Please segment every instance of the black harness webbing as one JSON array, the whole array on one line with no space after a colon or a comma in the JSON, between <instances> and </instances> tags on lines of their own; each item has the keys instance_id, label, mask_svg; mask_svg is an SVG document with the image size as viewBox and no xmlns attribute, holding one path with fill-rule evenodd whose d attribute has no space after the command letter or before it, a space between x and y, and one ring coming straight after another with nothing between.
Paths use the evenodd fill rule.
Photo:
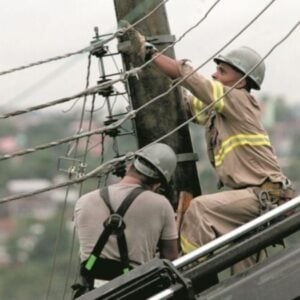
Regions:
<instances>
[{"instance_id":1,"label":"black harness webbing","mask_svg":"<svg viewBox=\"0 0 300 300\"><path fill-rule=\"evenodd\" d=\"M104 225L104 229L100 236L84 266L85 271L92 272L92 269L99 258L101 253L111 234L115 234L117 237L117 242L120 255L120 260L122 265L123 273L126 273L130 268L126 238L124 232L126 226L123 217L131 204L135 200L138 195L144 191L143 187L138 187L132 190L124 200L117 210L118 211L114 212L111 206L107 186L101 190L101 196L108 207L110 211L110 216L105 220Z\"/></svg>"}]
</instances>

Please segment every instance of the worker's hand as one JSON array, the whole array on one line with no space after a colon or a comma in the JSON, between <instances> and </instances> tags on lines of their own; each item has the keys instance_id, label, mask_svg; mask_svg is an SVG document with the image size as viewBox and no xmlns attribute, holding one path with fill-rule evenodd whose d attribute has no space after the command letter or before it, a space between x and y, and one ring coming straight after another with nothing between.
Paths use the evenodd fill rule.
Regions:
<instances>
[{"instance_id":1,"label":"worker's hand","mask_svg":"<svg viewBox=\"0 0 300 300\"><path fill-rule=\"evenodd\" d=\"M144 59L145 61L149 61L152 57L153 54L158 52L158 49L155 47L156 46L148 42L145 42L144 47L145 45L145 54Z\"/></svg>"},{"instance_id":2,"label":"worker's hand","mask_svg":"<svg viewBox=\"0 0 300 300\"><path fill-rule=\"evenodd\" d=\"M129 56L134 55L144 59L145 55L145 42L146 40L144 36L131 26L129 22L121 20L119 25L120 25L121 30L125 33L121 33L121 35L119 39L118 48L119 52L120 52Z\"/></svg>"},{"instance_id":3,"label":"worker's hand","mask_svg":"<svg viewBox=\"0 0 300 300\"><path fill-rule=\"evenodd\" d=\"M154 53L158 51L156 47L150 43L147 42L145 37L139 31L134 28L126 21L120 21L120 25L124 32L121 36L118 45L118 51L129 56L130 56L133 61L138 57L144 62L150 59Z\"/></svg>"}]
</instances>

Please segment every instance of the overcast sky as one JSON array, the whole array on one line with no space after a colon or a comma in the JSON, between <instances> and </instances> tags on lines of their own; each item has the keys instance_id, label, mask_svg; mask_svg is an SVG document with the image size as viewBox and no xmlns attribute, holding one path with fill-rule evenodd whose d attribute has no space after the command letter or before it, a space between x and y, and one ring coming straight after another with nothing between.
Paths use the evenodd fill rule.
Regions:
<instances>
[{"instance_id":1,"label":"overcast sky","mask_svg":"<svg viewBox=\"0 0 300 300\"><path fill-rule=\"evenodd\" d=\"M91 41L94 34L94 27L98 25L100 33L107 33L116 31L116 20L112 0L0 0L1 7L0 14L1 21L0 32L1 39L0 56L0 72L12 68L43 59L72 52L86 47ZM75 94L84 89L87 66L87 54L75 56L61 61L36 67L11 74L0 76L0 87L1 93L0 104L5 111L12 102L17 108L40 103ZM221 0L205 21L175 46L176 58L189 58L196 67L217 51L270 2L263 0ZM300 0L277 0L259 20L237 39L227 49L243 45L251 46L264 56L300 19ZM290 103L296 103L300 98L299 88L300 80L298 75L300 67L300 27L292 35L269 56L266 61L267 71L262 91L275 96L284 95ZM212 0L169 0L166 5L171 31L177 38L185 31L203 17L207 10L216 1ZM214 63L211 62L200 71L209 77L214 69ZM96 61L92 61L92 69L97 73ZM97 78L93 77L90 84L95 86Z\"/></svg>"}]
</instances>

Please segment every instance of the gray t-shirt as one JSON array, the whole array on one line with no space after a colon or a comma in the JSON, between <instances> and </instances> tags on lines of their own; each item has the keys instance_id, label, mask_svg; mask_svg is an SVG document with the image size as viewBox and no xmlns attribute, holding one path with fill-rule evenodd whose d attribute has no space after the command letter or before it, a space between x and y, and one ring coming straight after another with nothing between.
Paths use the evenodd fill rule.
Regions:
<instances>
[{"instance_id":1,"label":"gray t-shirt","mask_svg":"<svg viewBox=\"0 0 300 300\"><path fill-rule=\"evenodd\" d=\"M157 246L159 240L172 240L178 238L174 212L168 200L163 196L150 191L144 191L133 202L125 214L124 219L126 226L125 232L128 248L130 261L133 266L144 263L155 257ZM109 215L109 210L100 196L99 190L96 190L82 196L77 202L75 208L75 225L80 244L80 256L82 261L87 259L99 237L103 230L103 223ZM139 185L133 184L126 184L118 183L108 187L111 206L115 212L122 202L132 189ZM119 259L119 253L115 236L111 235L105 247L102 252L101 257L113 259Z\"/></svg>"}]
</instances>

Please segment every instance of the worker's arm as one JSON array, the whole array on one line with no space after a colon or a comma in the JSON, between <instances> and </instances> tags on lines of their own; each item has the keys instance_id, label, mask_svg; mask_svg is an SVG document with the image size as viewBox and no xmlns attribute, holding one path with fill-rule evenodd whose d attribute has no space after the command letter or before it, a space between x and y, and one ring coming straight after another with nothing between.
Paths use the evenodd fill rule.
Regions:
<instances>
[{"instance_id":1,"label":"worker's arm","mask_svg":"<svg viewBox=\"0 0 300 300\"><path fill-rule=\"evenodd\" d=\"M169 57L159 53L154 53L152 57L153 59L153 61L157 68L163 73L173 79L175 79L179 77L180 75L177 65L177 61Z\"/></svg>"},{"instance_id":2,"label":"worker's arm","mask_svg":"<svg viewBox=\"0 0 300 300\"><path fill-rule=\"evenodd\" d=\"M163 258L170 260L175 260L178 256L178 240L176 239L172 239L174 240L161 240L160 239L158 247L159 246L160 257Z\"/></svg>"}]
</instances>

